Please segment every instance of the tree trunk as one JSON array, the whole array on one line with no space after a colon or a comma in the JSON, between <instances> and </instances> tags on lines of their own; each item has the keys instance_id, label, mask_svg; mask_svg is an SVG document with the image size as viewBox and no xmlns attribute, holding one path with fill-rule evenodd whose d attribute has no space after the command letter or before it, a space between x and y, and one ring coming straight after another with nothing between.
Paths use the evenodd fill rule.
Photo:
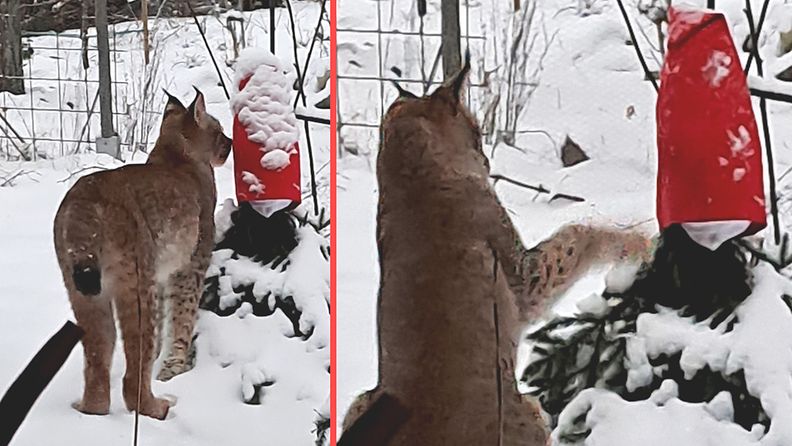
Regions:
<instances>
[{"instance_id":1,"label":"tree trunk","mask_svg":"<svg viewBox=\"0 0 792 446\"><path fill-rule=\"evenodd\" d=\"M24 87L23 72L21 31L19 9L19 0L0 0L0 92L7 91L13 94L23 94L25 91Z\"/></svg>"}]
</instances>

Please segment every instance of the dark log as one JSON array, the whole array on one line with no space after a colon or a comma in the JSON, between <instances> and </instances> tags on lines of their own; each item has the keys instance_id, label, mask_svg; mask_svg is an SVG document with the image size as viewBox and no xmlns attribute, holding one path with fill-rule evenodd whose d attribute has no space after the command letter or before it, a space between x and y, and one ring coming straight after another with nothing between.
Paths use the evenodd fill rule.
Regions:
<instances>
[{"instance_id":1,"label":"dark log","mask_svg":"<svg viewBox=\"0 0 792 446\"><path fill-rule=\"evenodd\" d=\"M336 446L368 446L373 445L386 446L409 418L409 410L395 398L387 394L382 394L355 423L346 430Z\"/></svg>"},{"instance_id":2,"label":"dark log","mask_svg":"<svg viewBox=\"0 0 792 446\"><path fill-rule=\"evenodd\" d=\"M7 446L37 399L63 365L78 341L82 338L84 331L72 322L66 322L62 328L48 340L14 382L7 391L0 402L0 446Z\"/></svg>"}]
</instances>

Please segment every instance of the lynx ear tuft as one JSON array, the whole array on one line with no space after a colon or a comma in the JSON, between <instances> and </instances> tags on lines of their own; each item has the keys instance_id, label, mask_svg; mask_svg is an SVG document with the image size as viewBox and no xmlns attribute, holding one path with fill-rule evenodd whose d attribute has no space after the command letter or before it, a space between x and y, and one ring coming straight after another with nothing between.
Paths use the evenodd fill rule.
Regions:
<instances>
[{"instance_id":1,"label":"lynx ear tuft","mask_svg":"<svg viewBox=\"0 0 792 446\"><path fill-rule=\"evenodd\" d=\"M194 122L201 122L205 119L206 111L205 101L204 96L200 90L196 87L192 87L196 90L196 96L189 108L193 116Z\"/></svg>"},{"instance_id":2,"label":"lynx ear tuft","mask_svg":"<svg viewBox=\"0 0 792 446\"><path fill-rule=\"evenodd\" d=\"M417 98L417 96L411 92L402 87L397 81L393 80L391 82L397 90L399 94L399 98L408 98L413 99Z\"/></svg>"},{"instance_id":3,"label":"lynx ear tuft","mask_svg":"<svg viewBox=\"0 0 792 446\"><path fill-rule=\"evenodd\" d=\"M434 97L443 97L455 102L462 102L462 93L463 87L468 78L471 67L470 62L470 54L469 50L466 50L463 66L458 73L449 79L431 95Z\"/></svg>"},{"instance_id":4,"label":"lynx ear tuft","mask_svg":"<svg viewBox=\"0 0 792 446\"><path fill-rule=\"evenodd\" d=\"M165 114L167 114L174 111L178 112L182 112L187 111L183 104L179 100L179 99L169 93L167 90L163 89L163 90L166 95L168 99L165 109Z\"/></svg>"}]
</instances>

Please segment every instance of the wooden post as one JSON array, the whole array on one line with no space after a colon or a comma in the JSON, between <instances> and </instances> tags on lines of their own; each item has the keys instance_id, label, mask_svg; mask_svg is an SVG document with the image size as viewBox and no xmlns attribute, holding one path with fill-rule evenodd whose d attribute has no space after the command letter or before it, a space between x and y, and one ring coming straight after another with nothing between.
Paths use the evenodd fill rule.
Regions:
<instances>
[{"instance_id":1,"label":"wooden post","mask_svg":"<svg viewBox=\"0 0 792 446\"><path fill-rule=\"evenodd\" d=\"M101 137L108 138L115 134L113 127L112 116L112 98L110 61L109 52L109 41L106 0L95 0L95 22L97 37L97 45L99 64L100 119L101 127Z\"/></svg>"},{"instance_id":2,"label":"wooden post","mask_svg":"<svg viewBox=\"0 0 792 446\"><path fill-rule=\"evenodd\" d=\"M460 42L461 38L459 14L459 0L442 0L441 9L442 33L442 53L444 80L448 80L458 72L461 68L461 59Z\"/></svg>"},{"instance_id":3,"label":"wooden post","mask_svg":"<svg viewBox=\"0 0 792 446\"><path fill-rule=\"evenodd\" d=\"M20 21L19 0L0 0L0 91L7 91L13 94L25 94L22 52L21 26Z\"/></svg>"}]
</instances>

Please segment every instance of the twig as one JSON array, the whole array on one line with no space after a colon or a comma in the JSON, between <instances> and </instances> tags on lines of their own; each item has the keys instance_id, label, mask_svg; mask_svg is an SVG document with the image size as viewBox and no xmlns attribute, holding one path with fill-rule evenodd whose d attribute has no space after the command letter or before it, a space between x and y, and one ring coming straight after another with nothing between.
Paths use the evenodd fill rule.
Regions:
<instances>
[{"instance_id":1,"label":"twig","mask_svg":"<svg viewBox=\"0 0 792 446\"><path fill-rule=\"evenodd\" d=\"M331 121L329 119L325 118L310 116L302 114L296 113L295 112L295 117L298 119L309 122L321 124L330 125Z\"/></svg>"},{"instance_id":2,"label":"twig","mask_svg":"<svg viewBox=\"0 0 792 446\"><path fill-rule=\"evenodd\" d=\"M322 0L319 16L314 32L314 36L313 36L301 75L298 72L298 80L300 83L297 98L295 98L294 106L296 106L301 97L304 105L305 105L305 98L303 82L305 77L316 41L316 38L321 28L324 15L326 11L326 0ZM295 61L297 64L296 57L296 36L293 36L295 40ZM292 23L292 27L294 27L294 22L293 17L289 17ZM286 0L287 5L290 5L290 0ZM299 64L298 69L299 71Z\"/></svg>"},{"instance_id":3,"label":"twig","mask_svg":"<svg viewBox=\"0 0 792 446\"><path fill-rule=\"evenodd\" d=\"M772 147L772 141L769 128L768 116L766 99L760 97L760 112L762 119L763 136L764 136L767 161L771 214L774 228L774 237L776 245L780 243L780 224L778 212L778 198L776 189L776 185ZM758 48L758 32L754 26L753 16L751 7L750 0L745 0L746 7L745 11L752 39L752 50L751 54L755 56L757 63L757 72L760 77L763 77L763 71L762 62ZM747 71L750 65L746 65ZM767 11L763 9L763 14ZM765 7L768 5L766 0Z\"/></svg>"},{"instance_id":4,"label":"twig","mask_svg":"<svg viewBox=\"0 0 792 446\"><path fill-rule=\"evenodd\" d=\"M87 117L86 116L86 121L82 129L74 150L69 154L74 155L79 151L81 141L86 131L89 126L91 121L90 119L94 111L97 101L99 97L99 91L97 88L97 92L94 98Z\"/></svg>"},{"instance_id":5,"label":"twig","mask_svg":"<svg viewBox=\"0 0 792 446\"><path fill-rule=\"evenodd\" d=\"M749 57L746 64L744 70L744 74L747 75L750 70L752 62L754 57L757 57L757 66L761 63L758 58L758 48L757 48L759 36L761 33L764 23L769 4L769 0L765 0L762 9L760 13L759 22L756 28L755 32L751 31L753 37L752 41L753 47L753 51L750 52ZM749 22L749 26L753 26L753 21L752 18ZM750 9L750 4L748 5L749 9Z\"/></svg>"},{"instance_id":6,"label":"twig","mask_svg":"<svg viewBox=\"0 0 792 446\"><path fill-rule=\"evenodd\" d=\"M220 82L225 94L226 98L230 100L230 96L224 81L223 76L221 72L213 54L206 38L205 33L200 24L193 8L189 0L186 3L193 19L203 40L212 62L217 72Z\"/></svg>"},{"instance_id":7,"label":"twig","mask_svg":"<svg viewBox=\"0 0 792 446\"><path fill-rule=\"evenodd\" d=\"M9 123L4 115L4 113L0 112L0 118L12 133L24 144L26 143L24 139L19 134L11 124ZM16 144L12 144L18 151L25 161L30 161L30 157L23 152Z\"/></svg>"},{"instance_id":8,"label":"twig","mask_svg":"<svg viewBox=\"0 0 792 446\"><path fill-rule=\"evenodd\" d=\"M502 180L508 183L535 191L541 194L550 194L551 192L542 185L536 186L518 181L500 174L493 174L489 176L496 182L493 184L497 184L497 181ZM550 198L549 203L557 199L564 199L576 202L583 202L586 200L581 197L563 193L556 193Z\"/></svg>"},{"instance_id":9,"label":"twig","mask_svg":"<svg viewBox=\"0 0 792 446\"><path fill-rule=\"evenodd\" d=\"M781 102L792 103L792 95L783 93L762 90L755 88L749 88L751 95L757 97Z\"/></svg>"},{"instance_id":10,"label":"twig","mask_svg":"<svg viewBox=\"0 0 792 446\"><path fill-rule=\"evenodd\" d=\"M292 28L295 63L298 74L298 91L293 106L296 107L301 99L304 107L306 104L306 97L304 93L304 79L308 69L313 51L326 9L326 0L322 0L319 17L303 68L302 73L300 73L300 67L296 49L297 45L295 30L294 18L291 9L290 0L286 0L287 7L289 12L291 28ZM310 126L308 120L304 120L304 124L306 140L308 147L309 162L311 177L311 185L314 208L315 213L319 212L313 152L310 136Z\"/></svg>"},{"instance_id":11,"label":"twig","mask_svg":"<svg viewBox=\"0 0 792 446\"><path fill-rule=\"evenodd\" d=\"M0 182L0 187L4 187L11 184L12 181L17 178L24 175L28 175L34 172L32 171L19 170L19 171L9 177L5 178L1 178L4 180L1 184Z\"/></svg>"},{"instance_id":12,"label":"twig","mask_svg":"<svg viewBox=\"0 0 792 446\"><path fill-rule=\"evenodd\" d=\"M63 183L68 181L77 175L88 170L96 169L101 170L108 170L108 168L103 166L87 166L89 167L84 167L77 170L71 173L68 177L58 181L58 183Z\"/></svg>"},{"instance_id":13,"label":"twig","mask_svg":"<svg viewBox=\"0 0 792 446\"><path fill-rule=\"evenodd\" d=\"M541 185L537 186L530 185L510 178L499 174L493 174L489 176L497 183L497 181L502 180L508 183L532 190L533 190L539 193L548 194L552 192Z\"/></svg>"},{"instance_id":14,"label":"twig","mask_svg":"<svg viewBox=\"0 0 792 446\"><path fill-rule=\"evenodd\" d=\"M649 79L656 91L659 91L659 86L651 73L639 47L638 41L630 21L622 0L617 0L621 12L626 25L635 50L645 74L645 76Z\"/></svg>"}]
</instances>

